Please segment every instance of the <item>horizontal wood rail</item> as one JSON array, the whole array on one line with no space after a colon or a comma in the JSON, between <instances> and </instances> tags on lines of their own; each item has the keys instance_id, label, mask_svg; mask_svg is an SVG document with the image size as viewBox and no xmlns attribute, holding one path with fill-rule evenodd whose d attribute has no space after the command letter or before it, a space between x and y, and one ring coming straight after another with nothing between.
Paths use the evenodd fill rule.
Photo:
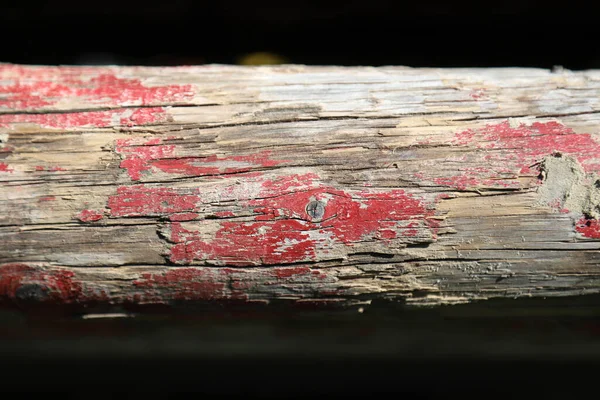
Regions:
<instances>
[{"instance_id":1,"label":"horizontal wood rail","mask_svg":"<svg viewBox=\"0 0 600 400\"><path fill-rule=\"evenodd\" d=\"M405 302L409 306L465 303L485 299L584 295L600 292L600 71L517 69L415 69L403 67L310 67L294 65L255 67L212 65L189 67L51 67L2 64L0 68L0 301L6 305L50 305L126 307L202 303L254 305L282 303L314 307L366 307L375 299Z\"/></svg>"}]
</instances>

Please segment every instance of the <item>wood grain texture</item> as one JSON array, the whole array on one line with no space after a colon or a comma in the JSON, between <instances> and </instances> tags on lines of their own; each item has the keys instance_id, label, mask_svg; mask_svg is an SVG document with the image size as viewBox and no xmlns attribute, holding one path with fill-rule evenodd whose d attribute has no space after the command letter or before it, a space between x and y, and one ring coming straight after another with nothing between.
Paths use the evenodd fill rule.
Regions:
<instances>
[{"instance_id":1,"label":"wood grain texture","mask_svg":"<svg viewBox=\"0 0 600 400\"><path fill-rule=\"evenodd\" d=\"M127 67L41 67L2 64L0 70L0 297L4 304L107 304L117 306L215 301L254 304L282 302L315 305L367 305L374 299L392 299L416 305L454 304L497 297L562 296L600 292L600 180L600 71L571 72L530 69L414 69L402 67L238 67L218 65L169 68Z\"/></svg>"}]
</instances>

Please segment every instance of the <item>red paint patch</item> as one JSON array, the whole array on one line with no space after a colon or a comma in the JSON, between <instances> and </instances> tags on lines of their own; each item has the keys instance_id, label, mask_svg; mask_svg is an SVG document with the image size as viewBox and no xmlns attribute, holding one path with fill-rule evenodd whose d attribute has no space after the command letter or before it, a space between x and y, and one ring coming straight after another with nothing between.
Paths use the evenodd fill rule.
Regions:
<instances>
[{"instance_id":1,"label":"red paint patch","mask_svg":"<svg viewBox=\"0 0 600 400\"><path fill-rule=\"evenodd\" d=\"M120 164L120 168L126 168L132 180L140 180L142 172L150 170L150 162L157 159L173 157L175 145L157 145L162 142L161 139L156 138L148 140L146 143L136 146L131 146L131 139L118 139L116 142L116 152L125 155L124 159Z\"/></svg>"},{"instance_id":2,"label":"red paint patch","mask_svg":"<svg viewBox=\"0 0 600 400\"><path fill-rule=\"evenodd\" d=\"M472 187L476 186L481 182L477 179L472 177L462 176L453 176L446 178L435 178L434 181L436 184L441 185L453 187L460 190L464 190L468 187Z\"/></svg>"},{"instance_id":3,"label":"red paint patch","mask_svg":"<svg viewBox=\"0 0 600 400\"><path fill-rule=\"evenodd\" d=\"M320 177L314 173L306 173L304 174L297 174L279 177L274 181L264 180L262 184L264 195L271 196L277 196L288 191L292 191L299 190L297 191L305 190L312 187L317 188Z\"/></svg>"},{"instance_id":4,"label":"red paint patch","mask_svg":"<svg viewBox=\"0 0 600 400\"><path fill-rule=\"evenodd\" d=\"M116 151L124 156L121 167L127 169L132 180L139 180L145 171L153 171L190 176L222 175L229 173L243 173L255 200L238 200L238 205L254 211L254 221L242 220L209 221L197 220L203 203L202 193L197 189L183 188L164 188L139 185L118 188L116 195L110 196L108 203L111 217L167 217L170 221L166 230L172 244L169 257L171 262L182 264L204 261L237 266L283 264L316 260L319 252L328 253L332 246L342 245L351 246L363 240L379 240L387 242L393 239L421 236L435 238L438 223L429 219L435 213L419 200L401 190L382 192L358 191L350 193L320 184L320 177L314 173L284 176L274 179L264 179L260 171L247 172L252 169L276 166L286 161L270 159L269 151L249 155L196 157L183 157L177 154L177 146L168 143L174 138L121 139L116 141ZM314 222L306 212L306 205L314 199L326 204L323 218ZM243 187L233 185L222 189L221 198L239 198L238 191L246 191ZM208 239L195 224L217 226L213 239ZM233 212L227 211L214 214L219 217L235 216ZM181 223L194 220L190 225Z\"/></svg>"},{"instance_id":5,"label":"red paint patch","mask_svg":"<svg viewBox=\"0 0 600 400\"><path fill-rule=\"evenodd\" d=\"M125 126L144 125L168 122L171 118L162 107L152 107L137 110L132 112L132 109L123 109L104 111L91 111L71 113L31 114L8 114L0 115L0 127L8 128L16 124L33 124L44 128L59 129L79 128L88 127L95 127L99 128L117 126L120 124Z\"/></svg>"},{"instance_id":6,"label":"red paint patch","mask_svg":"<svg viewBox=\"0 0 600 400\"><path fill-rule=\"evenodd\" d=\"M0 162L0 172L7 172L11 173L15 170L10 168L9 167L7 164L3 163Z\"/></svg>"},{"instance_id":7,"label":"red paint patch","mask_svg":"<svg viewBox=\"0 0 600 400\"><path fill-rule=\"evenodd\" d=\"M93 210L83 210L78 214L76 218L82 222L95 222L101 220L103 217L103 213L99 211Z\"/></svg>"},{"instance_id":8,"label":"red paint patch","mask_svg":"<svg viewBox=\"0 0 600 400\"><path fill-rule=\"evenodd\" d=\"M528 125L522 124L518 127L511 127L507 121L499 124L489 125L479 130L470 130L456 134L454 144L469 145L476 143L476 147L482 149L507 150L503 152L491 153L489 159L505 162L512 166L520 168L522 174L531 173L530 166L556 151L575 157L583 166L586 172L600 172L600 164L596 161L600 152L600 144L593 139L590 134L579 134L557 122L548 122L544 123L538 122Z\"/></svg>"},{"instance_id":9,"label":"red paint patch","mask_svg":"<svg viewBox=\"0 0 600 400\"><path fill-rule=\"evenodd\" d=\"M171 241L176 243L171 249L170 258L172 262L184 264L197 260L204 260L208 259L217 260L226 265L236 265L240 266L264 264L278 264L315 259L315 243L305 231L307 226L300 221L280 221L273 226L263 223L249 223L223 222L213 241L207 242L203 240L202 236L199 232L187 230L178 223L171 224ZM266 231L261 234L263 227Z\"/></svg>"},{"instance_id":10,"label":"red paint patch","mask_svg":"<svg viewBox=\"0 0 600 400\"><path fill-rule=\"evenodd\" d=\"M77 280L75 272L63 269L19 264L0 265L0 303L65 305L74 304L84 307L91 303L106 303L127 305L132 302L150 304L167 304L173 301L244 301L252 301L248 294L254 291L264 291L272 285L297 286L297 296L316 296L315 291L319 294L334 296L342 294L339 290L330 288L328 284L335 283L338 279L323 270L316 270L305 267L276 267L272 269L250 270L223 268L180 268L164 269L159 272L143 272L137 280L124 282L120 291L111 291L99 281L90 287ZM311 283L310 290L306 289L306 283Z\"/></svg>"},{"instance_id":11,"label":"red paint patch","mask_svg":"<svg viewBox=\"0 0 600 400\"><path fill-rule=\"evenodd\" d=\"M234 217L235 215L235 213L231 211L220 211L215 213L215 216L220 217L224 217L222 218L229 217Z\"/></svg>"},{"instance_id":12,"label":"red paint patch","mask_svg":"<svg viewBox=\"0 0 600 400\"><path fill-rule=\"evenodd\" d=\"M408 229L403 232L404 237L405 236L412 237L417 236L418 232L416 229Z\"/></svg>"},{"instance_id":13,"label":"red paint patch","mask_svg":"<svg viewBox=\"0 0 600 400\"><path fill-rule=\"evenodd\" d=\"M197 204L201 201L198 194L184 194L170 188L153 188L142 185L134 185L136 186L122 187L117 188L117 194L109 198L108 203L110 210L111 216L118 217L160 216L167 214L192 212L196 210Z\"/></svg>"},{"instance_id":14,"label":"red paint patch","mask_svg":"<svg viewBox=\"0 0 600 400\"><path fill-rule=\"evenodd\" d=\"M0 108L16 110L28 110L56 106L65 98L73 99L77 98L86 103L107 106L140 105L141 106L152 105L185 103L192 99L194 94L192 85L178 85L146 86L138 79L118 78L110 69L81 69L60 67L48 69L30 68L23 68L19 71L13 68L0 68L0 81L7 81L12 83L0 85Z\"/></svg>"},{"instance_id":15,"label":"red paint patch","mask_svg":"<svg viewBox=\"0 0 600 400\"><path fill-rule=\"evenodd\" d=\"M362 191L353 194L320 185L316 182L318 175L312 174L286 176L275 180L257 181L263 187L256 200L242 201L240 205L253 209L256 214L254 221L221 221L213 240L207 241L204 235L188 226L184 227L179 221L189 221L198 218L198 209L202 203L202 197L198 190L166 188L155 188L139 185L117 188L117 194L109 198L108 205L112 217L132 217L167 216L171 220L169 241L175 244L171 248L170 261L186 265L196 260L211 260L228 265L282 264L316 260L318 249L326 250L337 242L351 247L356 242L363 240L391 240L401 235L406 237L417 236L419 232L428 231L435 238L436 223L428 218L434 214L422 202L400 190L378 193ZM326 203L325 212L321 221L313 222L304 209L311 200L319 200ZM233 212L227 211L220 216L232 216ZM198 224L213 223L200 220Z\"/></svg>"},{"instance_id":16,"label":"red paint patch","mask_svg":"<svg viewBox=\"0 0 600 400\"><path fill-rule=\"evenodd\" d=\"M40 166L36 166L35 169L37 171L45 171L52 172L65 171L67 170L63 168L58 166L48 167Z\"/></svg>"},{"instance_id":17,"label":"red paint patch","mask_svg":"<svg viewBox=\"0 0 600 400\"><path fill-rule=\"evenodd\" d=\"M436 194L435 201L436 203L440 201L441 200L453 198L454 197L446 193L441 193L437 195Z\"/></svg>"},{"instance_id":18,"label":"red paint patch","mask_svg":"<svg viewBox=\"0 0 600 400\"><path fill-rule=\"evenodd\" d=\"M133 282L136 287L144 290L144 294L140 297L145 300L154 300L158 299L167 300L171 299L178 300L192 300L201 301L223 299L228 298L226 291L226 286L219 275L223 273L219 271L210 272L206 269L186 268L176 268L167 272L157 274L147 273L143 273L140 279Z\"/></svg>"},{"instance_id":19,"label":"red paint patch","mask_svg":"<svg viewBox=\"0 0 600 400\"><path fill-rule=\"evenodd\" d=\"M273 275L280 279L285 279L297 275L305 275L310 273L311 269L308 267L290 267L288 268L274 268L272 271ZM313 271L318 274L318 271Z\"/></svg>"},{"instance_id":20,"label":"red paint patch","mask_svg":"<svg viewBox=\"0 0 600 400\"><path fill-rule=\"evenodd\" d=\"M577 221L575 227L577 232L583 235L584 237L596 239L600 239L600 222L595 219L590 219L583 217Z\"/></svg>"},{"instance_id":21,"label":"red paint patch","mask_svg":"<svg viewBox=\"0 0 600 400\"><path fill-rule=\"evenodd\" d=\"M254 222L240 221L222 221L213 241L206 241L200 231L191 231L176 223L172 223L170 241L176 244L171 249L170 261L185 264L198 260L216 260L227 265L252 265L281 264L317 260L317 249L325 249L335 243L341 243L350 246L361 240L393 239L398 231L405 236L415 236L418 232L415 226L428 231L433 225L428 218L434 214L419 200L399 190L380 193L358 192L353 196L348 193L328 187L319 187L287 192L286 188L295 187L295 182L304 182L306 186L312 183L309 179L291 175L280 180L263 182L264 191L259 195L260 199L248 201L243 204L252 208L257 215ZM304 209L311 200L319 200L327 203L321 222L312 222Z\"/></svg>"},{"instance_id":22,"label":"red paint patch","mask_svg":"<svg viewBox=\"0 0 600 400\"><path fill-rule=\"evenodd\" d=\"M248 294L256 290L261 291L266 287L278 284L299 284L312 283L312 290L317 290L327 283L333 282L337 279L330 276L323 270L312 270L307 267L276 267L271 269L259 271L250 271L241 269L221 268L192 267L188 268L176 268L158 273L143 273L139 279L133 282L134 290L142 291L129 297L132 301L144 303L163 303L171 301L229 301L234 300L251 301ZM328 290L329 295L340 295L337 291Z\"/></svg>"},{"instance_id":23,"label":"red paint patch","mask_svg":"<svg viewBox=\"0 0 600 400\"><path fill-rule=\"evenodd\" d=\"M36 295L35 301L46 302L69 303L78 301L83 298L82 289L82 285L72 280L74 273L70 271L60 270L45 271L41 269L31 267L24 264L8 264L0 267L0 299L23 300L23 297L27 297L27 293L19 292L26 285L30 285L40 288L35 291Z\"/></svg>"},{"instance_id":24,"label":"red paint patch","mask_svg":"<svg viewBox=\"0 0 600 400\"><path fill-rule=\"evenodd\" d=\"M144 108L136 109L130 116L124 115L127 113L121 113L120 124L129 127L146 125L167 122L171 121L171 118L162 107L153 107L149 108Z\"/></svg>"},{"instance_id":25,"label":"red paint patch","mask_svg":"<svg viewBox=\"0 0 600 400\"><path fill-rule=\"evenodd\" d=\"M165 145L161 139L154 138L142 143L133 142L129 139L121 139L116 141L116 152L125 156L119 167L126 169L132 180L140 180L143 172L148 171L160 171L170 174L178 174L188 176L205 176L247 172L257 168L262 168L275 166L284 162L269 159L271 151L265 151L254 154L246 155L220 157L213 155L206 157L182 157L176 155L176 145Z\"/></svg>"},{"instance_id":26,"label":"red paint patch","mask_svg":"<svg viewBox=\"0 0 600 400\"><path fill-rule=\"evenodd\" d=\"M200 215L196 213L183 213L181 214L174 214L169 216L169 220L172 221L190 221L195 219Z\"/></svg>"},{"instance_id":27,"label":"red paint patch","mask_svg":"<svg viewBox=\"0 0 600 400\"><path fill-rule=\"evenodd\" d=\"M284 162L271 160L268 158L272 151L264 151L259 153L242 156L238 156L218 157L214 155L203 158L191 157L179 158L171 160L161 159L163 160L153 160L151 163L152 166L166 173L179 174L190 176L198 176L224 174L247 172L254 168L275 166ZM247 165L229 167L226 165L236 163Z\"/></svg>"},{"instance_id":28,"label":"red paint patch","mask_svg":"<svg viewBox=\"0 0 600 400\"><path fill-rule=\"evenodd\" d=\"M269 221L281 217L293 218L309 223L310 219L306 212L306 205L313 200L318 200L326 203L325 212L319 225L327 232L331 232L334 238L346 244L357 241L367 235L397 226L399 221L421 220L432 214L421 201L407 194L402 190L396 190L380 193L374 193L362 191L352 194L329 187L320 186L313 189L309 188L289 193L285 193L290 187L291 178L308 186L312 183L310 177L302 176L287 177L280 181L266 181L263 185L266 189L261 197L271 196L277 193L273 198L253 200L249 202L249 206L259 206L254 211L263 214L255 219ZM280 182L282 187L277 187Z\"/></svg>"},{"instance_id":29,"label":"red paint patch","mask_svg":"<svg viewBox=\"0 0 600 400\"><path fill-rule=\"evenodd\" d=\"M459 161L463 164L483 164L494 165L489 167L464 168L457 174L433 178L432 181L437 184L461 190L478 187L519 188L521 184L515 179L520 175L536 176L540 171L531 167L547 156L557 151L575 157L583 166L587 172L600 171L600 165L597 161L597 154L600 154L600 145L588 134L579 134L557 122L535 123L528 125L522 124L518 127L512 127L508 121L501 123L488 125L480 129L469 130L455 134L452 145L473 146L484 151L458 157L453 161ZM414 174L418 179L425 180L423 174Z\"/></svg>"}]
</instances>

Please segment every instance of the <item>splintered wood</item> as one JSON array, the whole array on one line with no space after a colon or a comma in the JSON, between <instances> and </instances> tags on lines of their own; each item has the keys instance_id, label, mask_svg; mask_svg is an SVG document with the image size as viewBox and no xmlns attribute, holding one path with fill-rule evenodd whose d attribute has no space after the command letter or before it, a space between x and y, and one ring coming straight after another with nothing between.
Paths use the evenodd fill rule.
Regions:
<instances>
[{"instance_id":1,"label":"splintered wood","mask_svg":"<svg viewBox=\"0 0 600 400\"><path fill-rule=\"evenodd\" d=\"M243 304L283 303L329 306L367 305L376 299L397 300L416 305L436 305L504 297L581 295L600 292L600 71L575 72L528 69L446 69L306 67L302 66L257 67L209 66L166 68L118 67L43 67L0 64L0 302L7 306L39 304L81 307L104 305L116 308L213 302Z\"/></svg>"}]
</instances>

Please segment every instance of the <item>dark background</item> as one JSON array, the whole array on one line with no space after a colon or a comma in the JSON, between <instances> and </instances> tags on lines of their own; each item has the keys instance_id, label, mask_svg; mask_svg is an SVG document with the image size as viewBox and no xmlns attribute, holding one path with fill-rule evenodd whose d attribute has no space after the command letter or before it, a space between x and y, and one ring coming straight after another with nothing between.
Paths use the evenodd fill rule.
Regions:
<instances>
[{"instance_id":1,"label":"dark background","mask_svg":"<svg viewBox=\"0 0 600 400\"><path fill-rule=\"evenodd\" d=\"M170 65L216 63L237 63L243 55L255 52L273 52L292 64L397 65L443 67L474 67L515 66L551 68L556 65L575 70L600 67L598 18L600 14L600 1L499 0L495 1L453 0L416 0L412 1L370 0L321 1L317 0L274 1L200 0L111 0L95 1L59 0L43 2L3 0L0 12L0 62L36 64L103 64Z\"/></svg>"}]
</instances>

